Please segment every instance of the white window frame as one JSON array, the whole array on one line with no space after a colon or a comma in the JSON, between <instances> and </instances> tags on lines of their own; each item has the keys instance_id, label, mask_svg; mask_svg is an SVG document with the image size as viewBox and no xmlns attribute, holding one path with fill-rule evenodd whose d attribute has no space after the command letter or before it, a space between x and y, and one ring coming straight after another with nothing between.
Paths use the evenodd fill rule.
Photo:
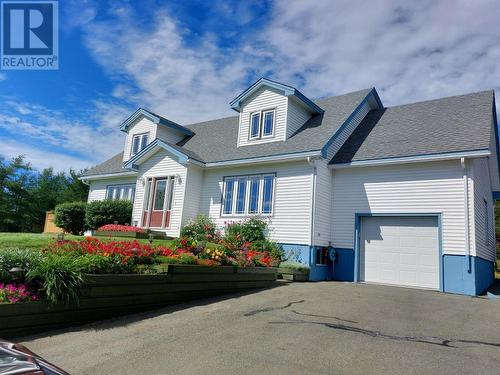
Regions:
<instances>
[{"instance_id":1,"label":"white window frame","mask_svg":"<svg viewBox=\"0 0 500 375\"><path fill-rule=\"evenodd\" d=\"M106 188L106 194L105 199L108 200L117 200L117 199L130 201L133 203L134 201L136 184L132 183L129 183L125 184L115 184L107 185ZM122 189L129 189L128 197L123 197L122 194ZM112 189L111 192L112 197L111 195L110 197L110 189ZM125 195L125 191L123 190L123 195ZM119 195L119 197L116 196Z\"/></svg>"},{"instance_id":2,"label":"white window frame","mask_svg":"<svg viewBox=\"0 0 500 375\"><path fill-rule=\"evenodd\" d=\"M249 124L249 141L255 140L272 138L275 136L276 122L276 108L270 108L272 109L267 109L256 111L250 113ZM266 113L273 113L272 133L268 135L264 135L264 119ZM259 130L257 136L252 136L252 121L254 115L259 115Z\"/></svg>"},{"instance_id":3,"label":"white window frame","mask_svg":"<svg viewBox=\"0 0 500 375\"><path fill-rule=\"evenodd\" d=\"M142 133L138 134L135 134L132 136L131 149L130 153L132 157L133 156L141 152L148 144L149 137L149 133ZM138 138L139 140L139 147L137 153L134 153L134 147L135 139ZM144 137L146 140L146 144L143 148L142 145Z\"/></svg>"},{"instance_id":4,"label":"white window frame","mask_svg":"<svg viewBox=\"0 0 500 375\"><path fill-rule=\"evenodd\" d=\"M266 110L262 111L261 118L261 138L264 139L269 138L273 138L275 134L276 114L276 110L274 109L269 109L271 110ZM271 134L267 135L264 134L265 118L266 113L273 113L272 130Z\"/></svg>"},{"instance_id":5,"label":"white window frame","mask_svg":"<svg viewBox=\"0 0 500 375\"><path fill-rule=\"evenodd\" d=\"M220 214L220 217L237 217L260 216L266 216L270 217L274 215L275 192L276 188L276 173L264 173L262 174L239 175L235 176L227 176L223 178ZM264 177L271 176L273 177L271 194L272 192L271 205L271 212L265 213L262 212L264 199ZM257 212L249 212L251 184L252 180L257 176L259 179L259 195L257 204L258 204ZM236 213L237 197L240 181L244 181L246 186L245 191L244 213ZM227 181L234 181L232 192L230 212L225 212L226 192Z\"/></svg>"},{"instance_id":6,"label":"white window frame","mask_svg":"<svg viewBox=\"0 0 500 375\"><path fill-rule=\"evenodd\" d=\"M254 112L250 113L249 132L249 140L256 140L261 138L261 127L262 115L261 111L256 111L258 112ZM256 136L252 136L253 121L253 117L255 116L258 115L259 117L258 127L258 131Z\"/></svg>"}]
</instances>

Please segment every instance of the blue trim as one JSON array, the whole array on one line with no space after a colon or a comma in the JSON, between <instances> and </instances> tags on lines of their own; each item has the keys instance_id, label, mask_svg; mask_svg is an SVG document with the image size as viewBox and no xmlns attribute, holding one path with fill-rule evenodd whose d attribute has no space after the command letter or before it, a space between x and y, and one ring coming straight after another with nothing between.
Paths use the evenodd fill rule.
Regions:
<instances>
[{"instance_id":1,"label":"blue trim","mask_svg":"<svg viewBox=\"0 0 500 375\"><path fill-rule=\"evenodd\" d=\"M333 275L333 280L340 281L347 281L354 282L354 275L355 253L353 249L339 248L334 248L337 254L334 264Z\"/></svg>"},{"instance_id":2,"label":"blue trim","mask_svg":"<svg viewBox=\"0 0 500 375\"><path fill-rule=\"evenodd\" d=\"M331 144L338 138L343 130L348 126L350 122L357 114L361 109L365 103L369 100L372 95L375 99L381 108L383 108L382 104L378 95L375 88L372 88L370 92L369 92L355 109L341 125L328 141L323 147L321 151L323 158L326 158L328 149Z\"/></svg>"},{"instance_id":3,"label":"blue trim","mask_svg":"<svg viewBox=\"0 0 500 375\"><path fill-rule=\"evenodd\" d=\"M496 153L497 157L497 165L500 176L500 159L499 144L498 125L496 109L495 98L495 93L493 90L493 100L492 107L493 119L493 123L495 138Z\"/></svg>"},{"instance_id":4,"label":"blue trim","mask_svg":"<svg viewBox=\"0 0 500 375\"><path fill-rule=\"evenodd\" d=\"M469 262L465 255L455 255L445 254L443 257L444 279L444 291L450 293L462 294L474 296L481 294L489 288L494 282L494 263L476 256L471 256L470 260L471 264L471 272L468 272Z\"/></svg>"},{"instance_id":5,"label":"blue trim","mask_svg":"<svg viewBox=\"0 0 500 375\"><path fill-rule=\"evenodd\" d=\"M500 191L494 191L492 192L493 200L500 200Z\"/></svg>"},{"instance_id":6,"label":"blue trim","mask_svg":"<svg viewBox=\"0 0 500 375\"><path fill-rule=\"evenodd\" d=\"M305 104L313 113L320 114L325 111L322 109L298 90L291 86L270 80L266 78L262 77L246 89L243 92L230 102L230 105L232 109L238 112L241 110L241 103L253 93L261 87L265 86L273 88L279 91L282 91L285 96L295 96Z\"/></svg>"},{"instance_id":7,"label":"blue trim","mask_svg":"<svg viewBox=\"0 0 500 375\"><path fill-rule=\"evenodd\" d=\"M171 146L162 141L158 139L156 139L148 145L142 150L124 163L124 168L130 168L137 169L137 165L136 162L145 155L156 147L160 147L164 149L172 154L177 158L179 163L184 164L189 160L189 157Z\"/></svg>"},{"instance_id":8,"label":"blue trim","mask_svg":"<svg viewBox=\"0 0 500 375\"><path fill-rule=\"evenodd\" d=\"M139 108L120 125L120 130L126 132L130 124L137 119L141 115L147 118L156 124L160 124L174 129L183 133L188 136L193 136L195 133L188 129L148 110L143 108Z\"/></svg>"},{"instance_id":9,"label":"blue trim","mask_svg":"<svg viewBox=\"0 0 500 375\"><path fill-rule=\"evenodd\" d=\"M355 246L354 281L359 283L360 265L360 230L361 218L366 217L436 217L438 221L438 235L439 249L438 253L439 259L439 290L444 291L443 284L444 286L443 277L443 248L442 225L442 213L355 213L355 240L354 242Z\"/></svg>"},{"instance_id":10,"label":"blue trim","mask_svg":"<svg viewBox=\"0 0 500 375\"><path fill-rule=\"evenodd\" d=\"M490 152L490 149L474 149L472 150L454 151L450 151L437 153L419 154L400 156L389 157L369 159L357 160L345 163L346 162L338 163L331 163L329 164L336 165L349 164L356 165L356 163L361 163L365 162L378 161L398 159L412 159L417 160L421 159L424 160L431 156L435 156L451 154L456 154L458 155L473 152L487 151Z\"/></svg>"}]
</instances>

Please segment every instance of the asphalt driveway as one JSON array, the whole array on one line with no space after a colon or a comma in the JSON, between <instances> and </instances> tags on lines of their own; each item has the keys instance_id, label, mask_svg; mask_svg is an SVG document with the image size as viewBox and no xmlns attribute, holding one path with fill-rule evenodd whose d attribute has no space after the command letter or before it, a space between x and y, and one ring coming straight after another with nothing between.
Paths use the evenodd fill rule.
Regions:
<instances>
[{"instance_id":1,"label":"asphalt driveway","mask_svg":"<svg viewBox=\"0 0 500 375\"><path fill-rule=\"evenodd\" d=\"M500 301L384 286L344 283L322 282L285 284L272 289L221 299L213 299L113 320L24 340L26 346L74 374L351 374L500 374Z\"/></svg>"}]
</instances>

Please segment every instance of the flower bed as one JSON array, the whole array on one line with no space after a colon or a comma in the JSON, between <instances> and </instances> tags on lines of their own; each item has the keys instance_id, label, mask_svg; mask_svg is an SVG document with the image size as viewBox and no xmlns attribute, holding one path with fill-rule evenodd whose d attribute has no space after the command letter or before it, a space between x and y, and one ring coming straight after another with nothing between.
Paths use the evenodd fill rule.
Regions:
<instances>
[{"instance_id":1,"label":"flower bed","mask_svg":"<svg viewBox=\"0 0 500 375\"><path fill-rule=\"evenodd\" d=\"M248 267L234 267L222 266L218 267L183 265L169 265L164 274L148 275L127 274L123 275L84 275L83 282L80 288L80 298L78 303L60 304L50 305L43 301L19 303L0 303L0 337L10 338L93 321L178 303L200 298L272 286L276 280L276 268Z\"/></svg>"},{"instance_id":2,"label":"flower bed","mask_svg":"<svg viewBox=\"0 0 500 375\"><path fill-rule=\"evenodd\" d=\"M7 285L0 283L0 303L12 303L25 302L36 301L40 298L25 285L21 284L17 285L13 284L7 284Z\"/></svg>"},{"instance_id":3,"label":"flower bed","mask_svg":"<svg viewBox=\"0 0 500 375\"><path fill-rule=\"evenodd\" d=\"M124 225L112 224L108 224L102 226L97 229L99 231L106 231L123 232L144 233L145 233L145 230L141 228L132 226Z\"/></svg>"}]
</instances>

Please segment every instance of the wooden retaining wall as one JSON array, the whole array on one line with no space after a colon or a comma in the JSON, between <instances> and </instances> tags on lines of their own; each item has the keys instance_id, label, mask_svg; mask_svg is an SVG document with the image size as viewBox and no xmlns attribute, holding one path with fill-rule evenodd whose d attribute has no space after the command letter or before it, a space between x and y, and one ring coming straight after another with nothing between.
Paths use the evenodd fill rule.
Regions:
<instances>
[{"instance_id":1,"label":"wooden retaining wall","mask_svg":"<svg viewBox=\"0 0 500 375\"><path fill-rule=\"evenodd\" d=\"M10 338L28 335L53 329L77 325L94 321L179 303L195 299L258 288L270 287L276 283L276 268L256 268L213 267L182 265L169 265L167 274L151 275L87 275L78 304L48 306L42 301L13 304L0 304L0 338Z\"/></svg>"}]
</instances>

